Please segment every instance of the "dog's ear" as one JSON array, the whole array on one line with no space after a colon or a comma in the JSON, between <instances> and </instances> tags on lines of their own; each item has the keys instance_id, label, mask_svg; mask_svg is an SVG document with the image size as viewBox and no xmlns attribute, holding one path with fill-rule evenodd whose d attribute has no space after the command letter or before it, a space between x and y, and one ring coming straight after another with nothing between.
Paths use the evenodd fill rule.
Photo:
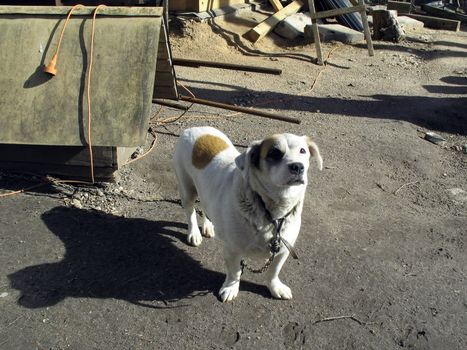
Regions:
<instances>
[{"instance_id":1,"label":"dog's ear","mask_svg":"<svg viewBox=\"0 0 467 350\"><path fill-rule=\"evenodd\" d=\"M235 158L236 165L240 170L245 178L248 173L251 164L256 167L259 167L260 145L262 143L259 141L255 141L251 143L247 150Z\"/></svg>"},{"instance_id":2,"label":"dog's ear","mask_svg":"<svg viewBox=\"0 0 467 350\"><path fill-rule=\"evenodd\" d=\"M304 136L304 138L307 143L311 156L315 158L317 162L318 169L321 170L323 169L323 161L318 147L308 136Z\"/></svg>"}]
</instances>

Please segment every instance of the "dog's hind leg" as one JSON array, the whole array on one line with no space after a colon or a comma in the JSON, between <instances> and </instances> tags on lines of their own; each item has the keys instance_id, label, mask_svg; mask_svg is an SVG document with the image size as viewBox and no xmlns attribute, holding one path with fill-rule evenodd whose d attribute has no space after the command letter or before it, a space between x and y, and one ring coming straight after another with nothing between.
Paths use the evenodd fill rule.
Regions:
<instances>
[{"instance_id":1,"label":"dog's hind leg","mask_svg":"<svg viewBox=\"0 0 467 350\"><path fill-rule=\"evenodd\" d=\"M195 246L199 246L202 241L202 237L198 225L196 213L195 208L195 202L197 197L197 193L196 188L190 176L186 172L179 168L175 167L178 183L181 200L182 205L185 210L187 218L188 224L188 244Z\"/></svg>"},{"instance_id":2,"label":"dog's hind leg","mask_svg":"<svg viewBox=\"0 0 467 350\"><path fill-rule=\"evenodd\" d=\"M211 238L215 236L214 226L210 220L208 218L204 211L203 212L203 218L202 235L206 237Z\"/></svg>"}]
</instances>

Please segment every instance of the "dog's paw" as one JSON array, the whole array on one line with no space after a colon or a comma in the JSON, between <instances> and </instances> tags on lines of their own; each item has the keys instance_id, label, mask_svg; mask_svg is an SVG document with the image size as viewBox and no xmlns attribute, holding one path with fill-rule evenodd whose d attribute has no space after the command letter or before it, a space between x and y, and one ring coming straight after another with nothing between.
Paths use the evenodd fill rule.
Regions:
<instances>
[{"instance_id":1,"label":"dog's paw","mask_svg":"<svg viewBox=\"0 0 467 350\"><path fill-rule=\"evenodd\" d=\"M204 221L202 229L202 235L206 237L211 238L215 236L214 225L209 221Z\"/></svg>"},{"instance_id":2,"label":"dog's paw","mask_svg":"<svg viewBox=\"0 0 467 350\"><path fill-rule=\"evenodd\" d=\"M279 280L275 280L270 283L269 288L270 291L273 297L279 299L292 299L292 293L290 288Z\"/></svg>"},{"instance_id":3,"label":"dog's paw","mask_svg":"<svg viewBox=\"0 0 467 350\"><path fill-rule=\"evenodd\" d=\"M194 230L188 234L188 238L187 239L189 244L193 246L199 246L202 242L202 237L200 232L199 229L198 230Z\"/></svg>"},{"instance_id":4,"label":"dog's paw","mask_svg":"<svg viewBox=\"0 0 467 350\"><path fill-rule=\"evenodd\" d=\"M232 283L228 284L224 283L219 292L219 296L222 302L227 302L231 301L237 297L239 290L239 282Z\"/></svg>"}]
</instances>

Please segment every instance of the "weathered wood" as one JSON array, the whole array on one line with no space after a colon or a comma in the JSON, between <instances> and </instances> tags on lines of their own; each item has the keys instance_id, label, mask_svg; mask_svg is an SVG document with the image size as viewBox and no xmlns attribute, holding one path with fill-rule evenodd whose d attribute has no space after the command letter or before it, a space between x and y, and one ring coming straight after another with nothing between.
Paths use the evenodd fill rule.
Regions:
<instances>
[{"instance_id":1,"label":"weathered wood","mask_svg":"<svg viewBox=\"0 0 467 350\"><path fill-rule=\"evenodd\" d=\"M394 1L389 0L387 6L387 10L396 10L398 14L406 14L411 12L411 4L410 2Z\"/></svg>"},{"instance_id":2,"label":"weathered wood","mask_svg":"<svg viewBox=\"0 0 467 350\"><path fill-rule=\"evenodd\" d=\"M366 41L369 54L369 56L374 56L374 49L373 47L371 35L369 27L368 20L366 12L366 8L364 0L358 0L360 5L363 8L361 12L360 10L360 15L361 15L364 32L365 39Z\"/></svg>"},{"instance_id":3,"label":"weathered wood","mask_svg":"<svg viewBox=\"0 0 467 350\"><path fill-rule=\"evenodd\" d=\"M168 91L170 90L161 88L154 97L160 98L161 99L165 99L178 100L178 97L176 96L174 97L173 93L172 93Z\"/></svg>"},{"instance_id":4,"label":"weathered wood","mask_svg":"<svg viewBox=\"0 0 467 350\"><path fill-rule=\"evenodd\" d=\"M196 12L200 12L218 9L224 7L245 3L245 0L208 0L210 1L202 0L171 0L168 2L170 11Z\"/></svg>"},{"instance_id":5,"label":"weathered wood","mask_svg":"<svg viewBox=\"0 0 467 350\"><path fill-rule=\"evenodd\" d=\"M88 124L86 89L86 75L89 64L90 39L92 22L89 16L72 16L68 23L57 63L58 75L52 77L43 72L43 66L49 62L55 51L65 17L57 14L66 13L68 8L61 12L54 7L41 7L38 15L33 15L24 7L25 15L13 14L21 11L16 8L0 6L0 49L3 63L0 67L0 139L0 143L21 144L66 145L71 146L86 145ZM123 17L123 12L118 16L105 17L98 15L95 26L94 57L91 86L92 146L138 146L145 140L154 84L159 36L163 17L131 16L140 13L136 8L123 8L132 19ZM86 7L86 14L93 12ZM147 13L163 13L159 10ZM21 37L21 45L17 44Z\"/></svg>"},{"instance_id":6,"label":"weathered wood","mask_svg":"<svg viewBox=\"0 0 467 350\"><path fill-rule=\"evenodd\" d=\"M365 11L365 6L363 5L359 5L357 6L351 6L353 7L335 9L324 11L317 12L312 18L318 19L325 18L334 17L348 13L359 12Z\"/></svg>"},{"instance_id":7,"label":"weathered wood","mask_svg":"<svg viewBox=\"0 0 467 350\"><path fill-rule=\"evenodd\" d=\"M300 0L295 0L281 10L277 12L273 15L253 28L245 34L245 37L252 42L256 42L263 37L273 30L276 25L281 21L290 15L298 12L303 5L303 2Z\"/></svg>"},{"instance_id":8,"label":"weathered wood","mask_svg":"<svg viewBox=\"0 0 467 350\"><path fill-rule=\"evenodd\" d=\"M273 68L261 67L254 65L248 65L231 63L214 61L208 61L192 59L182 58L173 58L173 64L176 66L185 66L197 68L200 67L207 67L223 69L227 69L241 71L247 71L251 72L268 74L279 75L282 73L282 69Z\"/></svg>"},{"instance_id":9,"label":"weathered wood","mask_svg":"<svg viewBox=\"0 0 467 350\"><path fill-rule=\"evenodd\" d=\"M31 16L42 15L53 16L57 15L62 16L66 16L72 7L70 6L0 6L0 15L24 15ZM136 17L160 17L163 13L162 7L131 7L131 10L127 7L119 7L109 6L107 7L103 7L99 9L98 16L113 16ZM73 17L78 16L92 16L95 8L94 6L78 7L73 12Z\"/></svg>"},{"instance_id":10,"label":"weathered wood","mask_svg":"<svg viewBox=\"0 0 467 350\"><path fill-rule=\"evenodd\" d=\"M318 65L322 65L324 64L321 47L319 32L318 30L316 18L316 12L314 2L314 0L308 0L309 8L310 13L312 21L312 29L315 45L315 47L317 55L317 63Z\"/></svg>"},{"instance_id":11,"label":"weathered wood","mask_svg":"<svg viewBox=\"0 0 467 350\"><path fill-rule=\"evenodd\" d=\"M168 59L162 59L162 58L157 60L157 72L171 72L172 70L172 65L170 60Z\"/></svg>"},{"instance_id":12,"label":"weathered wood","mask_svg":"<svg viewBox=\"0 0 467 350\"><path fill-rule=\"evenodd\" d=\"M282 8L283 10L283 7L282 3L278 0L269 0L269 1L273 7L276 12L281 10Z\"/></svg>"},{"instance_id":13,"label":"weathered wood","mask_svg":"<svg viewBox=\"0 0 467 350\"><path fill-rule=\"evenodd\" d=\"M415 19L424 23L426 28L439 29L453 31L459 31L460 27L460 21L440 18L415 14L405 14L409 17Z\"/></svg>"},{"instance_id":14,"label":"weathered wood","mask_svg":"<svg viewBox=\"0 0 467 350\"><path fill-rule=\"evenodd\" d=\"M177 99L178 95L177 86L175 76L175 72L173 68L172 60L166 28L163 22L161 29L158 48L158 56L156 64L156 71L154 88L153 93L153 97Z\"/></svg>"},{"instance_id":15,"label":"weathered wood","mask_svg":"<svg viewBox=\"0 0 467 350\"><path fill-rule=\"evenodd\" d=\"M54 146L32 145L22 145L0 144L0 164L4 162L15 163L36 163L45 164L83 166L89 166L89 156L88 147L82 146ZM116 156L116 147L105 147L97 146L93 148L93 159L95 167L116 167L117 163Z\"/></svg>"},{"instance_id":16,"label":"weathered wood","mask_svg":"<svg viewBox=\"0 0 467 350\"><path fill-rule=\"evenodd\" d=\"M31 145L20 145L0 144L0 168L19 171L26 171L41 174L62 175L71 178L78 178L89 179L90 169L89 151L87 147L79 146L53 146ZM122 147L105 147L97 146L92 148L93 152L94 173L96 178L101 179L107 179L112 176L113 172L122 167L128 160L136 148L132 147L128 148Z\"/></svg>"},{"instance_id":17,"label":"weathered wood","mask_svg":"<svg viewBox=\"0 0 467 350\"><path fill-rule=\"evenodd\" d=\"M308 0L311 17L312 21L312 25L313 35L317 53L317 63L321 65L324 64L321 49L319 32L316 20L322 18L334 17L340 15L356 12L360 13L364 30L364 33L368 48L369 56L374 56L374 51L370 33L368 21L366 13L366 8L364 0L353 0L350 2L355 5L357 1L358 1L358 5L346 8L342 8L325 11L316 12L314 4L314 0Z\"/></svg>"},{"instance_id":18,"label":"weathered wood","mask_svg":"<svg viewBox=\"0 0 467 350\"><path fill-rule=\"evenodd\" d=\"M295 118L291 117L277 114L252 108L237 106L204 99L197 98L179 95L179 99L183 101L215 107L230 110L258 116L276 120L286 121L291 123L300 124L302 120Z\"/></svg>"},{"instance_id":19,"label":"weathered wood","mask_svg":"<svg viewBox=\"0 0 467 350\"><path fill-rule=\"evenodd\" d=\"M397 11L393 10L377 10L373 12L373 38L377 40L383 40L399 42L405 38L405 34L401 27L397 21Z\"/></svg>"}]
</instances>

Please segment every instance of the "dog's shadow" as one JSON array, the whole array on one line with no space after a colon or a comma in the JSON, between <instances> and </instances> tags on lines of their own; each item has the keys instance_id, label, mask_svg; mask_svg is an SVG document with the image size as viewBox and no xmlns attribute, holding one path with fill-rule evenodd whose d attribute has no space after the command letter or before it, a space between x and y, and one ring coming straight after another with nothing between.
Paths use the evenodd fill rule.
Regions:
<instances>
[{"instance_id":1,"label":"dog's shadow","mask_svg":"<svg viewBox=\"0 0 467 350\"><path fill-rule=\"evenodd\" d=\"M62 261L41 264L27 267L8 276L14 289L22 291L18 303L26 308L39 308L54 305L68 297L81 298L110 298L121 299L139 305L157 308L164 308L184 305L188 299L200 294L216 293L225 278L223 273L208 270L175 245L175 240L184 240L186 236L179 231L186 230L186 225L174 222L124 218L64 207L56 207L41 216L47 226L64 244L66 251ZM250 282L242 282L242 289L267 296L265 288Z\"/></svg>"}]
</instances>

